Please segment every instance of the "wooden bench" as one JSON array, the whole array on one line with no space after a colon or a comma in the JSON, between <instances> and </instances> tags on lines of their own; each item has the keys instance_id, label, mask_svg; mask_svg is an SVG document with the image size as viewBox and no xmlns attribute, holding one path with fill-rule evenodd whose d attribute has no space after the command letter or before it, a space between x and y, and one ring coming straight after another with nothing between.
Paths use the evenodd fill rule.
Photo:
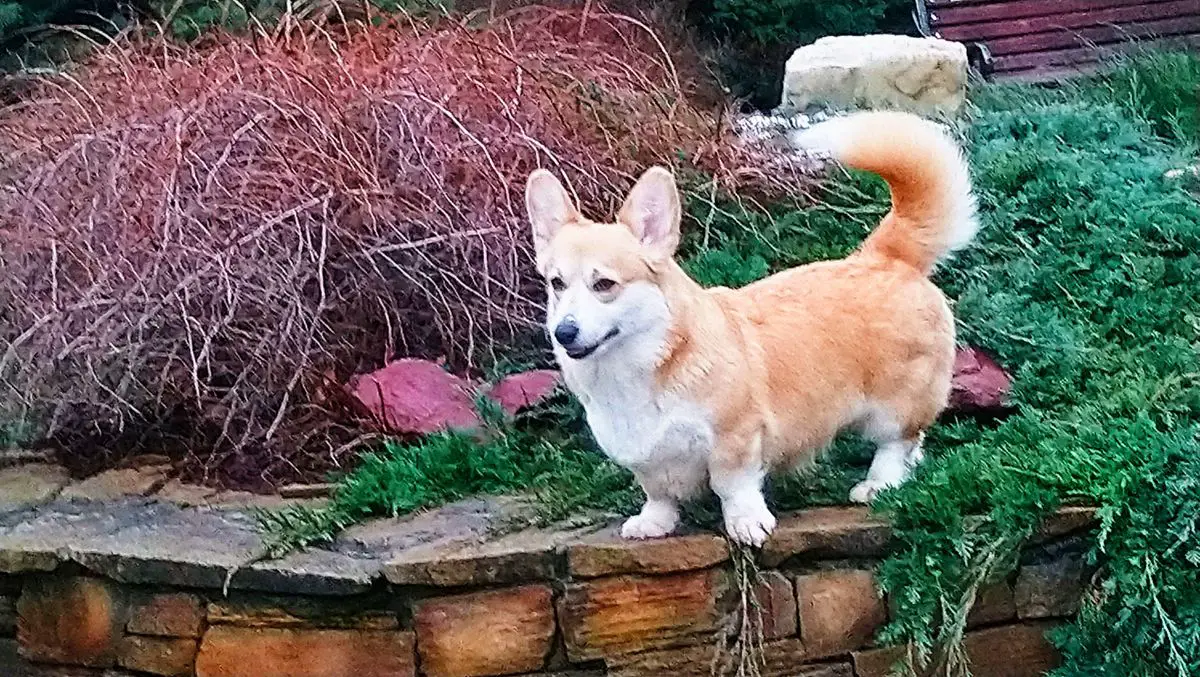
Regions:
<instances>
[{"instance_id":1,"label":"wooden bench","mask_svg":"<svg viewBox=\"0 0 1200 677\"><path fill-rule=\"evenodd\" d=\"M1071 71L1086 71L1107 57L1136 45L1166 41L1194 46L1200 45L1200 0L916 0L915 18L920 31L925 35L965 43L972 65L986 77L1001 78L1047 79Z\"/></svg>"}]
</instances>

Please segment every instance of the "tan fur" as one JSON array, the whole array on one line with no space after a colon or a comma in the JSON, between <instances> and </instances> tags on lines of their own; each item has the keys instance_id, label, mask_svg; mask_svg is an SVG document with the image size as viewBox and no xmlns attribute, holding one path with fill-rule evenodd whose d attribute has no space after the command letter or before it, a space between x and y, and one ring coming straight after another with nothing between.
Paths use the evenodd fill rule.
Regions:
<instances>
[{"instance_id":1,"label":"tan fur","mask_svg":"<svg viewBox=\"0 0 1200 677\"><path fill-rule=\"evenodd\" d=\"M840 429L854 422L846 417L865 399L888 404L910 440L931 424L946 402L954 351L954 325L942 293L916 270L902 262L863 252L837 262L814 264L787 271L736 291L704 293L672 299L672 304L688 305L693 313L672 329L678 345L688 346L686 365L660 370L664 389L683 389L714 412L721 434L763 436L763 458L769 466L791 465L807 459L830 442ZM734 446L717 451L735 456L729 463L744 464L746 449ZM670 366L673 350L663 362Z\"/></svg>"},{"instance_id":2,"label":"tan fur","mask_svg":"<svg viewBox=\"0 0 1200 677\"><path fill-rule=\"evenodd\" d=\"M878 172L893 190L893 210L857 252L842 260L821 262L787 270L740 289L702 289L670 258L679 236L656 238L640 230L638 200L658 193L637 187L615 225L585 221L571 205L558 228L543 232L538 266L544 275L571 281L605 277L619 283L601 302L615 302L623 290L644 281L662 293L671 318L653 366L653 401L683 401L704 413L714 433L707 467L730 520L728 495L718 484L725 477L752 476L751 468L777 469L807 463L844 428L857 424L895 426L899 432L890 434L917 448L920 437L944 408L949 393L955 341L954 322L946 298L926 277L939 256L945 254L957 207L950 187L961 168L934 139L929 124L907 115L879 114L874 119L859 119L856 140L838 154L845 164ZM677 206L661 195L642 210L652 231L656 215L675 220ZM589 383L571 374L577 365L563 364L569 384L585 399ZM871 124L887 126L865 142L861 130ZM545 193L555 209L553 192L536 186L531 178L531 195ZM536 227L547 211L530 202ZM642 480L650 500L656 500L654 481ZM652 473L634 468L640 479ZM753 534L741 540L761 541ZM769 532L774 519L761 527Z\"/></svg>"}]
</instances>

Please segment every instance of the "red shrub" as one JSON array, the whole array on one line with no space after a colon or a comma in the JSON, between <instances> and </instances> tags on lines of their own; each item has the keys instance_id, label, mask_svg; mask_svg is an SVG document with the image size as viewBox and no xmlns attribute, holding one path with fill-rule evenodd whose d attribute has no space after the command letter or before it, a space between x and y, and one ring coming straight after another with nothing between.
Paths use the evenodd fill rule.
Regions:
<instances>
[{"instance_id":1,"label":"red shrub","mask_svg":"<svg viewBox=\"0 0 1200 677\"><path fill-rule=\"evenodd\" d=\"M30 99L0 115L0 236L4 265L0 278L0 364L0 420L22 418L81 457L95 458L99 449L187 451L195 472L240 484L288 479L331 468L360 431L330 412L326 386L399 354L445 358L458 369L486 363L506 347L536 337L540 288L532 271L521 190L526 175L538 165L555 168L590 211L609 213L634 176L651 163L686 163L728 184L754 172L752 159L730 142L721 111L702 111L691 102L696 82L682 80L660 42L642 23L615 15L526 7L477 30L445 21L433 26L411 23L213 39L199 49L140 37L107 48L76 76L45 81Z\"/></svg>"}]
</instances>

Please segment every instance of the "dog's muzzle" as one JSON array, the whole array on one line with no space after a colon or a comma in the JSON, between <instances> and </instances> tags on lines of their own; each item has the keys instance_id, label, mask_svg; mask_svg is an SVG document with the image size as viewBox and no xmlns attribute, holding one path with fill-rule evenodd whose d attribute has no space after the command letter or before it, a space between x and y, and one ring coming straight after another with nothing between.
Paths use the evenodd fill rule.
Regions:
<instances>
[{"instance_id":1,"label":"dog's muzzle","mask_svg":"<svg viewBox=\"0 0 1200 677\"><path fill-rule=\"evenodd\" d=\"M559 340L565 351L570 358L576 360L580 360L584 359L592 354L603 345L615 337L619 334L619 329L615 327L598 341L586 346L570 343L565 343ZM555 333L556 340L560 339L557 327ZM577 339L577 335L572 337Z\"/></svg>"}]
</instances>

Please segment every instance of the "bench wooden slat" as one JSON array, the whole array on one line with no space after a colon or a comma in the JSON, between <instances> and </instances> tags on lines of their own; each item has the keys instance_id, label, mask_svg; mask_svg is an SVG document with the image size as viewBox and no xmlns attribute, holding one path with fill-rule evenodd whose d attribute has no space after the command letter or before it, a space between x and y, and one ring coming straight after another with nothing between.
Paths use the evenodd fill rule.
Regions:
<instances>
[{"instance_id":1,"label":"bench wooden slat","mask_svg":"<svg viewBox=\"0 0 1200 677\"><path fill-rule=\"evenodd\" d=\"M986 41L1000 38L1091 27L1107 24L1123 24L1189 16L1200 16L1200 0L1168 0L1163 2L1137 4L1090 11L1081 11L1036 17L971 24L961 24L939 28L938 34L945 39L959 41Z\"/></svg>"},{"instance_id":2,"label":"bench wooden slat","mask_svg":"<svg viewBox=\"0 0 1200 677\"><path fill-rule=\"evenodd\" d=\"M1035 72L1052 72L1094 64L1115 55L1144 48L1146 44L1126 43L1111 44L1100 48L1090 47L1079 47L1068 49L1018 54L996 57L993 62L993 74L1000 79L1009 79ZM1200 35L1175 36L1161 42L1175 46L1185 45L1194 48L1200 47Z\"/></svg>"},{"instance_id":3,"label":"bench wooden slat","mask_svg":"<svg viewBox=\"0 0 1200 677\"><path fill-rule=\"evenodd\" d=\"M1094 26L1071 31L1057 31L990 40L985 43L993 57L1022 53L1074 48L1135 39L1168 37L1196 33L1200 33L1200 15L1133 23L1119 26Z\"/></svg>"},{"instance_id":4,"label":"bench wooden slat","mask_svg":"<svg viewBox=\"0 0 1200 677\"><path fill-rule=\"evenodd\" d=\"M977 0L973 2L927 2L931 16L931 22L936 29L943 29L948 26L979 22L1006 22L1016 19L1100 10L1115 7L1139 6L1165 2L1170 0L1013 0L1009 1ZM1191 0L1199 6L1200 0Z\"/></svg>"},{"instance_id":5,"label":"bench wooden slat","mask_svg":"<svg viewBox=\"0 0 1200 677\"><path fill-rule=\"evenodd\" d=\"M973 65L985 74L1005 78L1033 79L1053 73L1076 73L1092 69L1105 58L1121 52L1172 43L1190 47L1200 47L1200 0L918 0L918 20L924 34L965 43Z\"/></svg>"}]
</instances>

